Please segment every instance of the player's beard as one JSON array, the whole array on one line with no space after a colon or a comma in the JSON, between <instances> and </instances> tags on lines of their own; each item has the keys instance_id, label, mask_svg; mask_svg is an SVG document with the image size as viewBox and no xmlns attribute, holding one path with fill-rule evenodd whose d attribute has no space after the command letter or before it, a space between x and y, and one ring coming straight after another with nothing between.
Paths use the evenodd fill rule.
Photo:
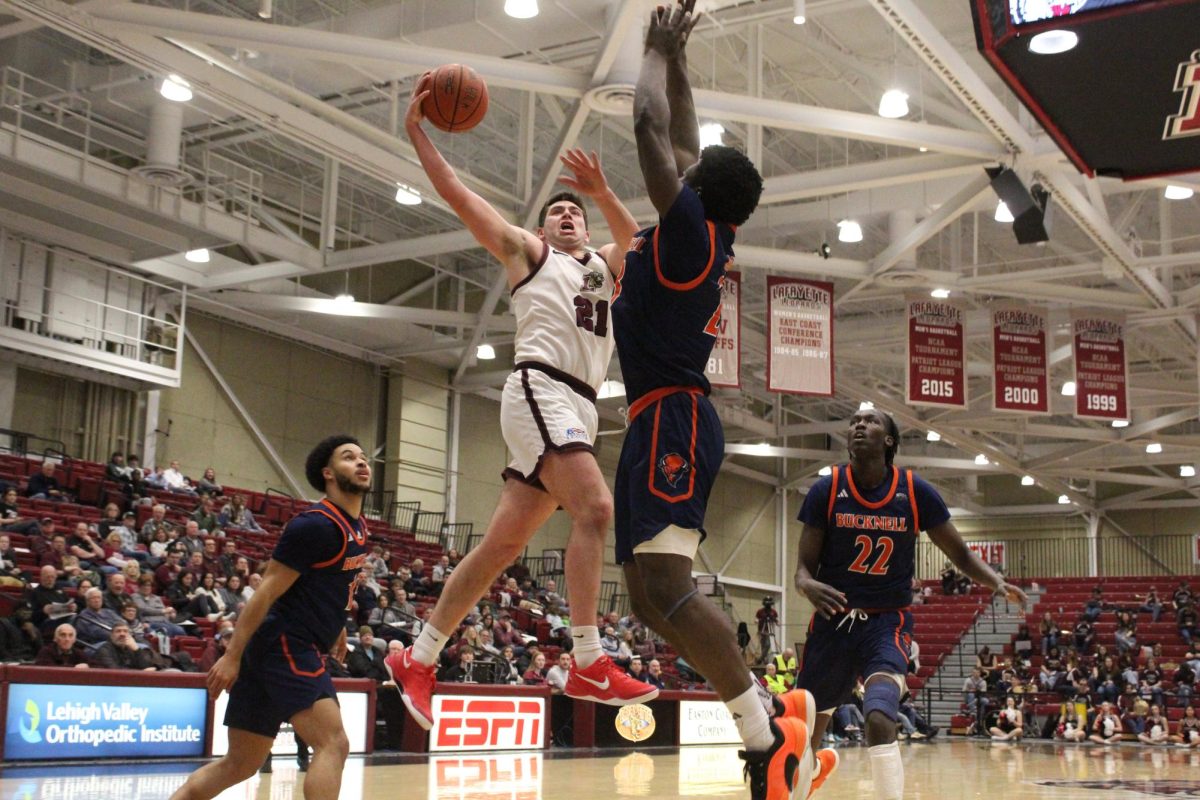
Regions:
<instances>
[{"instance_id":1,"label":"player's beard","mask_svg":"<svg viewBox=\"0 0 1200 800\"><path fill-rule=\"evenodd\" d=\"M335 481L339 489L346 494L355 494L364 495L370 492L370 488L369 482L366 486L354 482L352 478L335 472Z\"/></svg>"}]
</instances>

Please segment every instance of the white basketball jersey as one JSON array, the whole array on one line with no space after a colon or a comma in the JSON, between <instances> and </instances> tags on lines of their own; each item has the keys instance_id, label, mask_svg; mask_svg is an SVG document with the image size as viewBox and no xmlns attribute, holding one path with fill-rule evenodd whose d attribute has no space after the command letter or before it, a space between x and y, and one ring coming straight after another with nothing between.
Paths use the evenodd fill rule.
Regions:
<instances>
[{"instance_id":1,"label":"white basketball jersey","mask_svg":"<svg viewBox=\"0 0 1200 800\"><path fill-rule=\"evenodd\" d=\"M606 375L614 344L610 306L614 291L614 281L603 258L590 253L582 260L547 246L540 262L512 291L512 306L517 319L515 343L515 363L533 361L560 370L598 390Z\"/></svg>"}]
</instances>

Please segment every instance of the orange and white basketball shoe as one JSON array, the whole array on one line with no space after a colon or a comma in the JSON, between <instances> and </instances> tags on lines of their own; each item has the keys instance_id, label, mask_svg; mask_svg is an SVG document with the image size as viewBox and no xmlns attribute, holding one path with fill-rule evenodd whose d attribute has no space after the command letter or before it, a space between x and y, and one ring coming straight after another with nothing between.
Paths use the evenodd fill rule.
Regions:
<instances>
[{"instance_id":1,"label":"orange and white basketball shoe","mask_svg":"<svg viewBox=\"0 0 1200 800\"><path fill-rule=\"evenodd\" d=\"M642 682L630 676L621 669L607 656L603 656L586 668L581 668L576 664L572 663L564 691L567 696L615 706L621 706L647 702L656 698L659 692L658 688Z\"/></svg>"},{"instance_id":2,"label":"orange and white basketball shoe","mask_svg":"<svg viewBox=\"0 0 1200 800\"><path fill-rule=\"evenodd\" d=\"M429 730L433 727L432 704L432 695L436 677L434 667L421 664L413 658L411 646L399 653L387 656L384 660L384 665L401 696L407 709L415 721L425 730Z\"/></svg>"}]
</instances>

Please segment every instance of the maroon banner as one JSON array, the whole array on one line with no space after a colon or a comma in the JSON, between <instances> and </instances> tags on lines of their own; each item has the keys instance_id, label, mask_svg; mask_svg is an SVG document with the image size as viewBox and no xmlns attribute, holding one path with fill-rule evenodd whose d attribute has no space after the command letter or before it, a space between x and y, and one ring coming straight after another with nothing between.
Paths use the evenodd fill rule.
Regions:
<instances>
[{"instance_id":1,"label":"maroon banner","mask_svg":"<svg viewBox=\"0 0 1200 800\"><path fill-rule=\"evenodd\" d=\"M1046 309L1005 304L994 307L992 311L993 345L993 410L998 411L1043 414L1050 414L1048 369L1049 333Z\"/></svg>"},{"instance_id":2,"label":"maroon banner","mask_svg":"<svg viewBox=\"0 0 1200 800\"><path fill-rule=\"evenodd\" d=\"M721 302L718 315L710 322L707 331L716 337L705 373L713 387L740 388L741 273L736 271L727 271L721 280Z\"/></svg>"},{"instance_id":3,"label":"maroon banner","mask_svg":"<svg viewBox=\"0 0 1200 800\"><path fill-rule=\"evenodd\" d=\"M967 404L965 370L965 316L962 304L955 299L935 299L927 297L906 296L908 345L906 402L910 404L965 408Z\"/></svg>"},{"instance_id":4,"label":"maroon banner","mask_svg":"<svg viewBox=\"0 0 1200 800\"><path fill-rule=\"evenodd\" d=\"M833 324L833 283L825 282L768 277L767 390L776 392L831 397L834 393Z\"/></svg>"},{"instance_id":5,"label":"maroon banner","mask_svg":"<svg viewBox=\"0 0 1200 800\"><path fill-rule=\"evenodd\" d=\"M1113 312L1074 311L1072 315L1072 339L1075 369L1076 394L1075 399L1075 416L1083 418L1115 419L1128 420L1127 367L1123 334L1124 316Z\"/></svg>"}]
</instances>

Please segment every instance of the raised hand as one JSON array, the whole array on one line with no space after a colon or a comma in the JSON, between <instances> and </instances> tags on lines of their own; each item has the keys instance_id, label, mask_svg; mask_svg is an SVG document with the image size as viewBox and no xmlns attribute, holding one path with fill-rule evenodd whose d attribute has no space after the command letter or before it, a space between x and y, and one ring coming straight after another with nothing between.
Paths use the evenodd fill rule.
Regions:
<instances>
[{"instance_id":1,"label":"raised hand","mask_svg":"<svg viewBox=\"0 0 1200 800\"><path fill-rule=\"evenodd\" d=\"M405 127L419 127L425 118L422 108L423 101L431 92L432 71L425 71L415 83L405 118Z\"/></svg>"},{"instance_id":2,"label":"raised hand","mask_svg":"<svg viewBox=\"0 0 1200 800\"><path fill-rule=\"evenodd\" d=\"M681 0L674 6L659 6L652 12L645 42L645 51L655 51L669 59L678 57L682 54L691 31L699 19L699 15L694 13L695 0Z\"/></svg>"},{"instance_id":3,"label":"raised hand","mask_svg":"<svg viewBox=\"0 0 1200 800\"><path fill-rule=\"evenodd\" d=\"M590 197L598 197L608 191L608 185L597 155L594 150L589 155L579 148L572 148L559 157L563 165L574 173L573 177L566 175L559 176L559 181L580 194Z\"/></svg>"}]
</instances>

